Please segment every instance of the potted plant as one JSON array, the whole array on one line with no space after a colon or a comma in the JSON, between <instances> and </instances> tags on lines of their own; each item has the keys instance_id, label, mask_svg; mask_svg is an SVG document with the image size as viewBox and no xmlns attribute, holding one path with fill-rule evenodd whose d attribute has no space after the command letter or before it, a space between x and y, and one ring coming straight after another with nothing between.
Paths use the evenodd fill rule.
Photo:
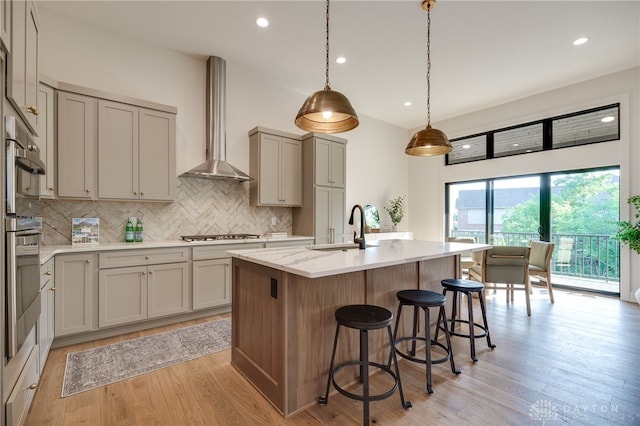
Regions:
<instances>
[{"instance_id":1,"label":"potted plant","mask_svg":"<svg viewBox=\"0 0 640 426\"><path fill-rule=\"evenodd\" d=\"M383 206L389 215L391 219L393 226L393 230L395 231L398 223L400 223L404 215L404 196L399 196L396 198L388 201L387 205Z\"/></svg>"},{"instance_id":2,"label":"potted plant","mask_svg":"<svg viewBox=\"0 0 640 426\"><path fill-rule=\"evenodd\" d=\"M633 204L636 209L635 219L636 217L636 223L634 224L630 221L621 221L617 222L618 229L616 233L612 238L619 241L624 245L628 244L631 249L640 255L640 221L637 219L640 219L640 195L630 197L627 201L628 204Z\"/></svg>"}]
</instances>

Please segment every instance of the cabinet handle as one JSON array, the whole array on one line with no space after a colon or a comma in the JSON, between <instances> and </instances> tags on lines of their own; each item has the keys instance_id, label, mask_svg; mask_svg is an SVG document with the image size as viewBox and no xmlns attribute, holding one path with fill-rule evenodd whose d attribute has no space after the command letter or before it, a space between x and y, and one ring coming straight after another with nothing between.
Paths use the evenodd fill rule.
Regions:
<instances>
[{"instance_id":1,"label":"cabinet handle","mask_svg":"<svg viewBox=\"0 0 640 426\"><path fill-rule=\"evenodd\" d=\"M91 191L89 189L85 189L85 192L88 193Z\"/></svg>"},{"instance_id":2,"label":"cabinet handle","mask_svg":"<svg viewBox=\"0 0 640 426\"><path fill-rule=\"evenodd\" d=\"M146 275L146 272L142 272L141 275Z\"/></svg>"},{"instance_id":3,"label":"cabinet handle","mask_svg":"<svg viewBox=\"0 0 640 426\"><path fill-rule=\"evenodd\" d=\"M149 256L145 256L145 259L148 260L151 258Z\"/></svg>"},{"instance_id":4,"label":"cabinet handle","mask_svg":"<svg viewBox=\"0 0 640 426\"><path fill-rule=\"evenodd\" d=\"M91 263L91 259L87 259L86 262L87 263Z\"/></svg>"},{"instance_id":5,"label":"cabinet handle","mask_svg":"<svg viewBox=\"0 0 640 426\"><path fill-rule=\"evenodd\" d=\"M25 189L26 191L30 190L30 187L26 187Z\"/></svg>"},{"instance_id":6,"label":"cabinet handle","mask_svg":"<svg viewBox=\"0 0 640 426\"><path fill-rule=\"evenodd\" d=\"M132 193L135 195L137 195L137 192L135 191Z\"/></svg>"},{"instance_id":7,"label":"cabinet handle","mask_svg":"<svg viewBox=\"0 0 640 426\"><path fill-rule=\"evenodd\" d=\"M153 272L152 270L150 271L149 272L150 275L154 273Z\"/></svg>"},{"instance_id":8,"label":"cabinet handle","mask_svg":"<svg viewBox=\"0 0 640 426\"><path fill-rule=\"evenodd\" d=\"M28 389L31 390L35 390L37 387L37 383L31 383L33 384L29 385Z\"/></svg>"},{"instance_id":9,"label":"cabinet handle","mask_svg":"<svg viewBox=\"0 0 640 426\"><path fill-rule=\"evenodd\" d=\"M54 288L53 286L50 290L50 291L55 292L56 290L55 286Z\"/></svg>"},{"instance_id":10,"label":"cabinet handle","mask_svg":"<svg viewBox=\"0 0 640 426\"><path fill-rule=\"evenodd\" d=\"M144 193L142 192L140 192L140 196L144 196Z\"/></svg>"},{"instance_id":11,"label":"cabinet handle","mask_svg":"<svg viewBox=\"0 0 640 426\"><path fill-rule=\"evenodd\" d=\"M52 275L51 271L47 271L43 274L49 276L51 276Z\"/></svg>"},{"instance_id":12,"label":"cabinet handle","mask_svg":"<svg viewBox=\"0 0 640 426\"><path fill-rule=\"evenodd\" d=\"M34 115L39 115L39 111L37 107L35 106L28 106L26 109L28 112Z\"/></svg>"},{"instance_id":13,"label":"cabinet handle","mask_svg":"<svg viewBox=\"0 0 640 426\"><path fill-rule=\"evenodd\" d=\"M54 188L53 187L49 187L46 189L50 190L54 190Z\"/></svg>"}]
</instances>

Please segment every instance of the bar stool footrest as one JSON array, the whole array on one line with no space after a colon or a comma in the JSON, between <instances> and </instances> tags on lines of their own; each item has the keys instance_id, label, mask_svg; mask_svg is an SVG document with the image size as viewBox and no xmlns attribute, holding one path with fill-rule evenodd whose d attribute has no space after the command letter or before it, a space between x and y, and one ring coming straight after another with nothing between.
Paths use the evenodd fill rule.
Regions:
<instances>
[{"instance_id":1,"label":"bar stool footrest","mask_svg":"<svg viewBox=\"0 0 640 426\"><path fill-rule=\"evenodd\" d=\"M476 328L482 330L482 333L476 334L474 328L474 337L475 339L479 338L483 338L487 336L487 332L486 328L482 325L474 322L473 325ZM470 334L466 334L450 330L449 334L454 336L470 338ZM449 320L448 322L461 323L469 324L469 320L458 319L453 320Z\"/></svg>"},{"instance_id":2,"label":"bar stool footrest","mask_svg":"<svg viewBox=\"0 0 640 426\"><path fill-rule=\"evenodd\" d=\"M407 337L397 338L395 343L396 345L396 354L400 355L402 358L407 359L411 361L423 364L427 363L426 359L418 358L414 356L404 353L398 349L398 343L405 341L421 341L426 343L426 338L418 336L414 337L409 336ZM449 360L450 356L448 348L443 344L435 340L431 340L431 344L432 348L435 346L445 351L446 355L441 358L431 360L431 364L438 364L443 363Z\"/></svg>"},{"instance_id":3,"label":"bar stool footrest","mask_svg":"<svg viewBox=\"0 0 640 426\"><path fill-rule=\"evenodd\" d=\"M336 383L335 376L341 369L350 366L357 366L364 367L366 363L362 361L349 361L335 367L331 373L331 380L336 390L343 395L349 398L360 401L364 401L364 396L362 395L353 393L346 390ZM369 395L368 400L371 401L379 401L388 398L394 393L398 386L398 379L395 373L387 366L379 363L369 362L368 366L380 369L381 370L389 375L393 378L394 383L391 389L383 393L375 395ZM405 405L405 409L410 409L411 405L409 401L408 406ZM322 397L318 400L320 404L326 404L326 400L324 403L321 401Z\"/></svg>"}]
</instances>

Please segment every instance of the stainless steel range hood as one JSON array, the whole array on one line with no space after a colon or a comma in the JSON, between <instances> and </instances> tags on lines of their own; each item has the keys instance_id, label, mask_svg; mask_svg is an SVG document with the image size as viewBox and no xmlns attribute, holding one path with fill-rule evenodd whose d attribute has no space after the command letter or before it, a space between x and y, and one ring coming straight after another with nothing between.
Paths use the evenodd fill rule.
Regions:
<instances>
[{"instance_id":1,"label":"stainless steel range hood","mask_svg":"<svg viewBox=\"0 0 640 426\"><path fill-rule=\"evenodd\" d=\"M224 179L242 182L252 180L250 176L226 162L226 64L224 59L212 56L207 59L206 106L206 161L198 166L182 174L181 177L187 177L209 179Z\"/></svg>"}]
</instances>

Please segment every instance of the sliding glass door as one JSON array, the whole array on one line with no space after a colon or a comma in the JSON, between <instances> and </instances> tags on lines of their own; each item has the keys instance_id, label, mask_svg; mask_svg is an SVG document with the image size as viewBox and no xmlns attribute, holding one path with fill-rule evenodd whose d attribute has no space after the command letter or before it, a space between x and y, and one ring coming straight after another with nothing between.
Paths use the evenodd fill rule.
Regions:
<instances>
[{"instance_id":1,"label":"sliding glass door","mask_svg":"<svg viewBox=\"0 0 640 426\"><path fill-rule=\"evenodd\" d=\"M619 294L619 243L611 238L616 229L615 223L619 217L619 168L551 173L447 184L447 236L474 236L480 242L488 242L494 245L527 246L532 239L556 243L552 263L553 285L592 290L615 294Z\"/></svg>"}]
</instances>

